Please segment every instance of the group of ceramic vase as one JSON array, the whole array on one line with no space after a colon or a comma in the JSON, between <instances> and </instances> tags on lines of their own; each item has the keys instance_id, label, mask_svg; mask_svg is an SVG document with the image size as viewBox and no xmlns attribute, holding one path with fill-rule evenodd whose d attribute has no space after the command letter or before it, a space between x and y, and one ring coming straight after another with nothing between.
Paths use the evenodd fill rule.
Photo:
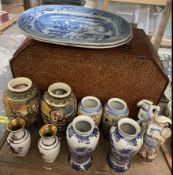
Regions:
<instances>
[{"instance_id":1,"label":"group of ceramic vase","mask_svg":"<svg viewBox=\"0 0 173 175\"><path fill-rule=\"evenodd\" d=\"M86 96L77 104L76 98L70 86L64 83L55 83L49 86L48 89L41 98L38 88L34 85L30 79L23 77L18 77L9 81L8 86L3 95L3 99L5 110L10 120L7 128L10 132L7 138L7 142L11 149L17 156L22 157L28 152L31 144L31 138L30 134L26 128L31 126L37 119L39 115L39 109L41 109L41 114L44 124L39 131L41 137L38 142L38 148L44 161L49 162L53 162L57 157L60 151L60 138L66 137L67 143L69 147L70 155L69 163L71 167L77 170L86 170L92 165L92 153L95 149L98 143L100 135L99 125L101 124L105 137L109 140L110 146L109 152L107 158L108 165L116 171L123 172L129 169L131 158L138 152L145 160L150 161L156 157L156 151L160 145L171 135L171 129L168 127L172 120L164 116L158 115L160 110L159 106L153 105L152 101L146 100L141 100L137 105L140 109L138 115L138 121L128 118L129 110L126 102L118 98L112 98L107 101L103 107L99 99L93 96Z\"/></svg>"}]
</instances>

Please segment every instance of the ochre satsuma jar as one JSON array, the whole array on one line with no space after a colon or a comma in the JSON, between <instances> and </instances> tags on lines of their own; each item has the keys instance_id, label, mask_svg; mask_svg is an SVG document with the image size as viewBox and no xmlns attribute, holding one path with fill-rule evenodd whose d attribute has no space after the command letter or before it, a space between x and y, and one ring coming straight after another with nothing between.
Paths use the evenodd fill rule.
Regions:
<instances>
[{"instance_id":1,"label":"ochre satsuma jar","mask_svg":"<svg viewBox=\"0 0 173 175\"><path fill-rule=\"evenodd\" d=\"M4 92L3 97L4 108L7 116L11 119L18 117L24 119L26 123L26 127L29 126L35 122L37 118L37 116L39 112L39 102L40 94L38 88L34 85L30 79L23 77L16 77L18 78L11 79L8 84L7 88Z\"/></svg>"},{"instance_id":2,"label":"ochre satsuma jar","mask_svg":"<svg viewBox=\"0 0 173 175\"><path fill-rule=\"evenodd\" d=\"M76 98L69 85L59 82L61 83L55 83L49 86L47 91L44 94L41 101L41 108L42 118L45 124L54 124L56 127L57 125L58 132L57 132L59 137L64 137L67 125L71 122L74 117L75 117L77 109L77 102Z\"/></svg>"}]
</instances>

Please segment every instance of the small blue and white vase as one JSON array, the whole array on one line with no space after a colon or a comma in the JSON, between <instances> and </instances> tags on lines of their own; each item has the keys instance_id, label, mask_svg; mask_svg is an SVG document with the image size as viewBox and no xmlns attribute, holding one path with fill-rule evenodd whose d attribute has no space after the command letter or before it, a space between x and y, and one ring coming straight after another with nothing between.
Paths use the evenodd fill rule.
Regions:
<instances>
[{"instance_id":1,"label":"small blue and white vase","mask_svg":"<svg viewBox=\"0 0 173 175\"><path fill-rule=\"evenodd\" d=\"M139 125L135 120L128 118L123 118L119 120L117 126L112 126L110 130L110 139L109 137L110 143L110 150L107 159L108 165L113 169L118 172L123 172L127 171L130 167L130 161L133 156L139 151L142 146L143 142L143 136L141 132L141 129Z\"/></svg>"},{"instance_id":2,"label":"small blue and white vase","mask_svg":"<svg viewBox=\"0 0 173 175\"><path fill-rule=\"evenodd\" d=\"M127 105L125 101L121 99L117 98L112 98L110 99L105 103L103 113L102 122L103 132L105 137L108 138L109 138L109 131L111 127L112 126L117 125L118 121L122 118L128 117L129 113L129 110Z\"/></svg>"},{"instance_id":3,"label":"small blue and white vase","mask_svg":"<svg viewBox=\"0 0 173 175\"><path fill-rule=\"evenodd\" d=\"M82 99L78 106L78 115L86 115L93 119L96 125L98 126L100 123L102 116L102 110L103 108L101 103L99 99L93 96L87 96L83 98Z\"/></svg>"},{"instance_id":4,"label":"small blue and white vase","mask_svg":"<svg viewBox=\"0 0 173 175\"><path fill-rule=\"evenodd\" d=\"M74 169L82 171L82 170L86 170L91 166L92 162L92 158L91 154L95 149L98 143L100 135L99 130L97 126L93 120L90 117L86 116L82 115L84 116L78 116L74 119L73 119L72 123L70 123L66 131L66 137L70 152L70 157L69 162L71 167Z\"/></svg>"}]
</instances>

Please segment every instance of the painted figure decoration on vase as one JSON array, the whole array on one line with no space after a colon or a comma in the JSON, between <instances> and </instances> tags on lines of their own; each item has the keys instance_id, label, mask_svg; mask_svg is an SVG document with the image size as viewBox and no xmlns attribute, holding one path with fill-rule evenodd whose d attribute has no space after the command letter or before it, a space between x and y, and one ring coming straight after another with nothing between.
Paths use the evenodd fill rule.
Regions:
<instances>
[{"instance_id":1,"label":"painted figure decoration on vase","mask_svg":"<svg viewBox=\"0 0 173 175\"><path fill-rule=\"evenodd\" d=\"M170 137L172 133L170 128L168 126L173 123L172 122L170 119L162 115L156 115L152 120L147 126L146 131L144 134L144 142L142 147L140 151L139 152L143 159L147 161L152 161L156 158L157 154L156 153L161 144L163 144L166 140L166 139Z\"/></svg>"},{"instance_id":2,"label":"painted figure decoration on vase","mask_svg":"<svg viewBox=\"0 0 173 175\"><path fill-rule=\"evenodd\" d=\"M112 98L110 99L109 99L107 103L105 103L103 112L102 123L104 136L107 138L109 138L109 131L111 127L111 126L116 125L117 125L118 121L122 118L128 117L129 113L129 110L127 105L125 101L121 99L117 98Z\"/></svg>"},{"instance_id":3,"label":"painted figure decoration on vase","mask_svg":"<svg viewBox=\"0 0 173 175\"><path fill-rule=\"evenodd\" d=\"M110 145L110 150L108 154L107 161L109 166L113 169L118 172L123 172L127 171L130 167L130 162L133 156L139 151L141 147L143 142L143 138L139 124L135 120L128 118L123 118L119 120L117 126L112 126L110 130L110 139L109 137Z\"/></svg>"},{"instance_id":4,"label":"painted figure decoration on vase","mask_svg":"<svg viewBox=\"0 0 173 175\"><path fill-rule=\"evenodd\" d=\"M90 167L92 163L92 159L91 155L92 153L95 149L98 143L100 135L99 130L97 126L94 121L90 117L82 115L83 116L77 116L69 125L66 131L66 137L69 148L70 154L70 158L69 162L71 167L74 169L82 171L82 170L86 170Z\"/></svg>"},{"instance_id":5,"label":"painted figure decoration on vase","mask_svg":"<svg viewBox=\"0 0 173 175\"><path fill-rule=\"evenodd\" d=\"M30 134L25 128L24 130L25 124L25 123L24 119L20 118L16 118L11 120L10 121L7 126L7 130L10 131L10 132L7 138L7 142L10 148L11 152L15 155L19 157L23 157L28 153L31 143L31 139Z\"/></svg>"},{"instance_id":6,"label":"painted figure decoration on vase","mask_svg":"<svg viewBox=\"0 0 173 175\"><path fill-rule=\"evenodd\" d=\"M65 133L67 125L70 123L75 116L77 111L77 101L75 96L73 92L72 91L70 86L64 83L55 83L51 85L50 85L48 89L44 94L41 101L41 108L42 118L45 124L55 124L53 125L57 126L58 132L58 136L61 137L65 136Z\"/></svg>"},{"instance_id":7,"label":"painted figure decoration on vase","mask_svg":"<svg viewBox=\"0 0 173 175\"><path fill-rule=\"evenodd\" d=\"M16 116L19 117L24 118L24 119L26 123L26 127L29 126L37 120L37 116L39 112L39 102L40 94L38 88L34 85L30 79L23 77L17 77L19 78L15 78L9 81L7 88L4 92L3 97L3 101L5 109L7 116L11 119L15 118Z\"/></svg>"},{"instance_id":8,"label":"painted figure decoration on vase","mask_svg":"<svg viewBox=\"0 0 173 175\"><path fill-rule=\"evenodd\" d=\"M140 107L139 114L138 112L138 117L139 121L138 121L141 127L143 135L145 133L148 125L153 119L153 118L159 114L160 108L159 106L155 105L153 105L153 102L149 100L144 99L137 103L137 106Z\"/></svg>"},{"instance_id":9,"label":"painted figure decoration on vase","mask_svg":"<svg viewBox=\"0 0 173 175\"><path fill-rule=\"evenodd\" d=\"M38 148L41 155L45 162L52 163L56 158L59 154L60 150L60 142L57 136L56 137L57 131L57 127L55 125L51 124L48 124L44 125L40 128L39 133L41 137L38 142Z\"/></svg>"},{"instance_id":10,"label":"painted figure decoration on vase","mask_svg":"<svg viewBox=\"0 0 173 175\"><path fill-rule=\"evenodd\" d=\"M99 99L93 96L87 96L83 98L82 99L78 106L78 110L77 114L80 115L86 115L92 118L97 126L99 125L101 120L102 114L102 110L103 108L101 103Z\"/></svg>"}]
</instances>

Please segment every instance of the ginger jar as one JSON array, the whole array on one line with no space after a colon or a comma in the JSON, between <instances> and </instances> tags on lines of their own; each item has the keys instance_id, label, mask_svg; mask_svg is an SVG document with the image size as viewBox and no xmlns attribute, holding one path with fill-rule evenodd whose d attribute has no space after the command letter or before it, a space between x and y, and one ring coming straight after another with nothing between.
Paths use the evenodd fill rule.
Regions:
<instances>
[{"instance_id":1,"label":"ginger jar","mask_svg":"<svg viewBox=\"0 0 173 175\"><path fill-rule=\"evenodd\" d=\"M93 119L96 125L98 126L100 123L102 115L102 105L99 99L93 96L87 96L83 98L82 99L78 106L78 110L77 114L80 115L86 115Z\"/></svg>"},{"instance_id":2,"label":"ginger jar","mask_svg":"<svg viewBox=\"0 0 173 175\"><path fill-rule=\"evenodd\" d=\"M67 125L71 122L74 117L75 117L77 109L77 101L75 96L73 92L72 91L70 86L64 83L54 83L48 87L48 91L45 92L42 98L41 103L41 110L42 118L45 124L53 124L58 127L57 128L58 131L57 132L59 137L61 137L65 136L65 133Z\"/></svg>"},{"instance_id":3,"label":"ginger jar","mask_svg":"<svg viewBox=\"0 0 173 175\"><path fill-rule=\"evenodd\" d=\"M121 99L117 98L112 98L108 100L109 101L105 103L103 113L102 122L103 132L105 137L108 138L109 136L109 131L111 127L111 126L116 125L117 125L118 121L122 118L128 117L129 113L129 110L127 105L125 101Z\"/></svg>"},{"instance_id":4,"label":"ginger jar","mask_svg":"<svg viewBox=\"0 0 173 175\"><path fill-rule=\"evenodd\" d=\"M34 85L30 79L23 77L17 77L19 78L15 78L9 81L7 88L4 92L3 96L3 100L5 111L7 115L10 119L12 119L16 117L20 117L24 119L26 123L26 127L29 126L34 123L37 119L37 118L39 111L39 102L40 94L38 88Z\"/></svg>"}]
</instances>

